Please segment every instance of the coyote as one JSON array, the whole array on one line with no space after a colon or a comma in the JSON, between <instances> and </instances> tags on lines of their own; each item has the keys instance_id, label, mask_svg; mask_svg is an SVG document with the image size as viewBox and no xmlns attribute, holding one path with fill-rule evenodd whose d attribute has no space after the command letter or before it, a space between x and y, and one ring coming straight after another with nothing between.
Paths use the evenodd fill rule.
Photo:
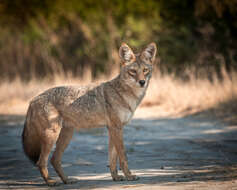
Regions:
<instances>
[{"instance_id":1,"label":"coyote","mask_svg":"<svg viewBox=\"0 0 237 190\"><path fill-rule=\"evenodd\" d=\"M108 130L109 142L109 165L112 178L114 181L129 180L137 180L138 178L129 171L123 140L123 126L130 121L137 107L145 95L152 74L153 62L154 62L157 48L155 43L150 43L141 53L135 54L127 44L123 43L119 50L119 54L121 61L120 74L115 78L96 86L90 85L84 87L72 86L64 86L52 88L37 96L30 102L26 117L22 138L23 148L25 153L29 158L38 168L45 182L50 186L56 185L57 182L49 177L47 166L49 154L56 142L56 147L51 159L51 163L62 181L66 184L75 182L65 175L62 169L61 163L61 159L64 151L68 145L73 135L74 128L93 128L106 126ZM118 175L117 164L118 159L121 168L125 176Z\"/></svg>"}]
</instances>

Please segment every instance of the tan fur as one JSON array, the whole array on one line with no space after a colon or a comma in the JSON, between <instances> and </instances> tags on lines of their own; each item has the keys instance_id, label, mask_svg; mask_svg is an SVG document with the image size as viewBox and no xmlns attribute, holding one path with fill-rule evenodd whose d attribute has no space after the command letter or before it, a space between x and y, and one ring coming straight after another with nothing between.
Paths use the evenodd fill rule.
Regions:
<instances>
[{"instance_id":1,"label":"tan fur","mask_svg":"<svg viewBox=\"0 0 237 190\"><path fill-rule=\"evenodd\" d=\"M156 52L156 45L153 43L149 44L146 49L139 54L135 55L129 47L123 43L120 48L119 53L121 60L121 70L119 75L112 80L101 84L97 86L90 85L85 87L73 86L65 86L49 89L33 99L30 103L28 110L23 134L22 135L24 150L26 154L38 167L42 176L48 185L55 185L55 181L49 178L47 167L48 157L53 146L56 142L56 148L51 159L51 163L64 183L68 183L72 182L64 175L61 165L61 161L62 155L72 137L74 128L84 128L107 127L109 134L109 155L111 175L114 181L123 180L134 180L138 178L134 175L132 175L128 167L123 140L123 126L130 121L137 107L143 98L147 89L152 72L152 66ZM117 163L118 159L125 178L117 174Z\"/></svg>"}]
</instances>

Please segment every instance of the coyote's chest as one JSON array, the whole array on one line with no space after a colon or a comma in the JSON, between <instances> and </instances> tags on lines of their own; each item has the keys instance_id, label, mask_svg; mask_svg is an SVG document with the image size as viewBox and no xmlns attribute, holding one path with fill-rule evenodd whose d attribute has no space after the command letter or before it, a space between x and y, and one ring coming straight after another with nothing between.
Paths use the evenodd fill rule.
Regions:
<instances>
[{"instance_id":1,"label":"coyote's chest","mask_svg":"<svg viewBox=\"0 0 237 190\"><path fill-rule=\"evenodd\" d=\"M137 93L137 97L125 96L125 100L127 104L127 106L122 106L118 107L118 116L122 124L126 124L131 120L136 109L144 96L145 92L145 90L141 89L143 90L141 90Z\"/></svg>"}]
</instances>

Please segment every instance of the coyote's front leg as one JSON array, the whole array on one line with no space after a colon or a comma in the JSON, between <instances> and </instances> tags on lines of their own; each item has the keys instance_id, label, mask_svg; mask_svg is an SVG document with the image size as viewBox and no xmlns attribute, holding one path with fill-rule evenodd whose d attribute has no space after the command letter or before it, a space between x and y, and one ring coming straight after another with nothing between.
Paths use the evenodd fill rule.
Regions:
<instances>
[{"instance_id":1,"label":"coyote's front leg","mask_svg":"<svg viewBox=\"0 0 237 190\"><path fill-rule=\"evenodd\" d=\"M109 135L109 153L110 167L111 175L114 181L118 181L125 180L125 179L129 181L133 180L137 180L139 178L135 175L132 175L129 169L128 168L127 158L126 155L123 140L123 130L122 128L118 128L114 126L115 127L108 127ZM125 176L125 178L122 176L118 175L117 168L117 158L119 158L120 167L122 170Z\"/></svg>"},{"instance_id":2,"label":"coyote's front leg","mask_svg":"<svg viewBox=\"0 0 237 190\"><path fill-rule=\"evenodd\" d=\"M125 177L121 175L118 175L117 164L118 159L118 155L115 147L111 137L109 133L109 163L111 175L113 180L116 181L121 181L125 180Z\"/></svg>"}]
</instances>

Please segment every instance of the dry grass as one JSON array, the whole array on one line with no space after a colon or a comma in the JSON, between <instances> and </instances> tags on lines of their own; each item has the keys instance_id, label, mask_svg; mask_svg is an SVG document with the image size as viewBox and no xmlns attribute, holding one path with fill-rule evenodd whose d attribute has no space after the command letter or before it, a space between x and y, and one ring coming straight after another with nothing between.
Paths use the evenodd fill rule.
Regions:
<instances>
[{"instance_id":1,"label":"dry grass","mask_svg":"<svg viewBox=\"0 0 237 190\"><path fill-rule=\"evenodd\" d=\"M162 77L157 71L153 76L146 96L135 115L137 117L179 116L196 113L202 111L214 108L223 103L227 105L224 109L233 110L231 105L225 103L228 102L236 102L237 92L237 77L236 73L232 73L232 80L227 74L223 68L222 73L224 79L220 82L215 76L213 82L206 79L194 79L190 73L190 81L184 82L167 75ZM30 99L44 90L54 86L72 84L85 84L91 82L90 72L88 71L84 78L78 79L62 76L56 76L54 80L50 81L46 80L39 81L35 79L28 83L24 83L19 80L16 80L12 82L3 82L0 86L0 114L25 114ZM103 75L97 82L108 80Z\"/></svg>"},{"instance_id":2,"label":"dry grass","mask_svg":"<svg viewBox=\"0 0 237 190\"><path fill-rule=\"evenodd\" d=\"M146 96L141 106L142 107L155 107L152 112L152 116L181 116L195 113L199 112L213 108L219 108L223 109L223 104L227 105L228 101L234 103L237 98L237 73L232 73L232 77L231 79L224 69L222 69L223 80L221 82L215 75L212 82L206 78L202 79L195 79L191 73L189 82L184 82L173 77L169 76L160 76L158 72L153 77L149 88ZM148 112L144 108L144 113ZM142 111L139 115L143 115ZM226 109L233 109L229 107Z\"/></svg>"}]
</instances>

